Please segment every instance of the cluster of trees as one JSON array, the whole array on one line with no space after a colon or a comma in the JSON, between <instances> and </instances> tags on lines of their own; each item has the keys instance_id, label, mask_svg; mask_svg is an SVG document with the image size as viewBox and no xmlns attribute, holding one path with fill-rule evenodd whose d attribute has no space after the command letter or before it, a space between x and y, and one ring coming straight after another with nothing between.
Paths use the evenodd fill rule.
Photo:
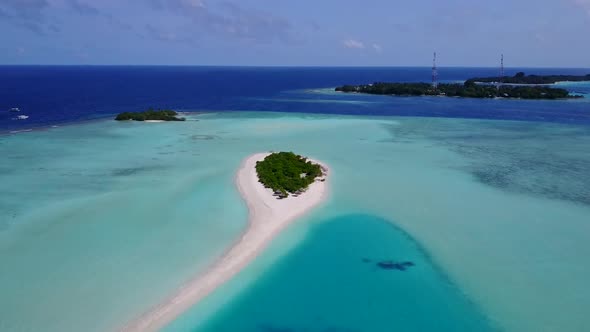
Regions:
<instances>
[{"instance_id":1,"label":"cluster of trees","mask_svg":"<svg viewBox=\"0 0 590 332\"><path fill-rule=\"evenodd\" d=\"M573 98L566 89L548 87L546 86L522 86L500 85L499 87L488 85L478 85L468 81L464 85L454 84L446 84L439 86L439 90L443 92L448 96L454 96L472 98L494 98L498 97L509 98L532 99L556 99Z\"/></svg>"},{"instance_id":2,"label":"cluster of trees","mask_svg":"<svg viewBox=\"0 0 590 332\"><path fill-rule=\"evenodd\" d=\"M347 92L352 92L383 95L410 96L438 96L442 95L450 97L481 98L494 98L498 97L511 98L534 99L549 99L572 98L576 96L570 96L568 90L543 86L508 86L506 85L498 87L490 85L477 85L474 80L469 80L462 84L439 84L437 88L433 88L431 84L425 83L385 83L381 82L365 85L347 85L336 88L336 91Z\"/></svg>"},{"instance_id":3,"label":"cluster of trees","mask_svg":"<svg viewBox=\"0 0 590 332\"><path fill-rule=\"evenodd\" d=\"M432 85L425 83L391 83L377 82L377 83L365 85L346 85L336 88L335 91L348 92L353 92L373 94L386 95L417 96L426 95L434 95L438 94L432 87Z\"/></svg>"},{"instance_id":4,"label":"cluster of trees","mask_svg":"<svg viewBox=\"0 0 590 332\"><path fill-rule=\"evenodd\" d=\"M284 194L291 193L307 188L310 184L314 182L317 177L322 176L322 171L320 165L315 164L303 157L292 152L278 152L268 156L262 161L257 162L256 169L259 180L265 187L271 188L276 191L280 191Z\"/></svg>"},{"instance_id":5,"label":"cluster of trees","mask_svg":"<svg viewBox=\"0 0 590 332\"><path fill-rule=\"evenodd\" d=\"M533 99L554 99L577 98L581 98L581 96L576 96L570 95L566 89L545 87L543 86L501 86L498 91L499 91L499 96L504 96L510 98Z\"/></svg>"},{"instance_id":6,"label":"cluster of trees","mask_svg":"<svg viewBox=\"0 0 590 332\"><path fill-rule=\"evenodd\" d=\"M177 117L178 113L172 110L155 110L151 108L143 112L127 112L121 113L116 116L115 120L120 121L126 120L143 121L150 120L173 121L183 121L186 119Z\"/></svg>"},{"instance_id":7,"label":"cluster of trees","mask_svg":"<svg viewBox=\"0 0 590 332\"><path fill-rule=\"evenodd\" d=\"M507 76L501 77L494 77L472 78L468 80L472 82L491 83L499 82L503 83L512 84L531 84L535 85L542 84L553 84L557 82L570 81L578 82L581 81L590 81L590 74L586 75L527 75L523 72L520 72L515 75L511 77Z\"/></svg>"}]
</instances>

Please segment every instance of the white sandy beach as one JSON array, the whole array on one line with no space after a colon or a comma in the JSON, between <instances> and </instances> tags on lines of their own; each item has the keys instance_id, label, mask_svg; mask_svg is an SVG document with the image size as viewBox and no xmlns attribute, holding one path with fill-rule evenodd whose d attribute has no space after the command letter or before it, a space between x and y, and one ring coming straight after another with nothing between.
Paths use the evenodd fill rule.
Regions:
<instances>
[{"instance_id":1,"label":"white sandy beach","mask_svg":"<svg viewBox=\"0 0 590 332\"><path fill-rule=\"evenodd\" d=\"M231 278L261 253L274 237L292 222L318 205L327 198L328 190L328 181L323 182L317 181L310 185L307 191L298 197L291 197L281 200L276 199L270 189L265 189L258 179L255 169L256 162L264 159L270 153L257 153L244 160L237 173L235 183L248 206L249 212L249 226L238 241L214 264L205 272L190 280L173 295L149 311L123 327L121 331L156 331L165 326L181 314ZM329 172L328 166L317 161L312 161L322 165Z\"/></svg>"}]
</instances>

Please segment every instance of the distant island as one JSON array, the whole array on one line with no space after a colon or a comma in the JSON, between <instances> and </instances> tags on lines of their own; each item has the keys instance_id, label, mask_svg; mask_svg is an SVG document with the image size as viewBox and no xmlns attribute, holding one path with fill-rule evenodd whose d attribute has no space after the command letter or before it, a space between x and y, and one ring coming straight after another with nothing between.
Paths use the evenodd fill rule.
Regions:
<instances>
[{"instance_id":1,"label":"distant island","mask_svg":"<svg viewBox=\"0 0 590 332\"><path fill-rule=\"evenodd\" d=\"M583 98L580 96L570 95L569 91L565 89L542 86L526 86L504 85L497 86L486 84L477 84L474 79L469 79L463 84L453 84L441 83L435 88L430 83L388 83L380 82L364 85L346 85L335 88L335 91L350 93L362 93L380 95L405 96L440 96L453 97L476 98L506 98L529 99L552 99Z\"/></svg>"},{"instance_id":2,"label":"distant island","mask_svg":"<svg viewBox=\"0 0 590 332\"><path fill-rule=\"evenodd\" d=\"M142 112L125 112L121 113L116 116L115 120L120 121L130 120L139 121L185 121L185 118L181 118L177 117L178 113L172 110L155 110L151 108Z\"/></svg>"},{"instance_id":3,"label":"distant island","mask_svg":"<svg viewBox=\"0 0 590 332\"><path fill-rule=\"evenodd\" d=\"M280 152L270 154L261 161L256 162L256 170L259 181L267 188L273 189L278 198L284 198L288 197L289 193L296 195L300 194L319 177L323 175L322 169L319 164L313 163L306 158L291 152Z\"/></svg>"},{"instance_id":4,"label":"distant island","mask_svg":"<svg viewBox=\"0 0 590 332\"><path fill-rule=\"evenodd\" d=\"M550 84L554 84L558 82L573 82L590 81L590 74L586 75L527 75L523 72L520 72L511 77L507 76L501 77L493 77L471 78L466 82L481 83L497 83L529 85Z\"/></svg>"}]
</instances>

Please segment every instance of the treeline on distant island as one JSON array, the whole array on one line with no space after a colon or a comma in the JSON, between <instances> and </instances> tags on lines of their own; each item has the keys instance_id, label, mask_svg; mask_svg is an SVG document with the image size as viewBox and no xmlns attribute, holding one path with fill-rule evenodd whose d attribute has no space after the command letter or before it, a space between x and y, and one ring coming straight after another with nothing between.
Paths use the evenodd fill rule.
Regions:
<instances>
[{"instance_id":1,"label":"treeline on distant island","mask_svg":"<svg viewBox=\"0 0 590 332\"><path fill-rule=\"evenodd\" d=\"M553 84L557 82L563 82L567 81L574 82L586 81L590 81L590 74L586 75L527 75L523 72L520 72L515 75L511 77L509 76L499 77L490 77L472 78L467 81L468 82L495 83L499 82L509 84Z\"/></svg>"},{"instance_id":2,"label":"treeline on distant island","mask_svg":"<svg viewBox=\"0 0 590 332\"><path fill-rule=\"evenodd\" d=\"M115 120L120 121L128 120L141 121L157 120L162 121L185 121L185 119L177 117L178 113L172 110L155 110L151 108L147 110L142 112L125 112L121 113L116 116Z\"/></svg>"},{"instance_id":3,"label":"treeline on distant island","mask_svg":"<svg viewBox=\"0 0 590 332\"><path fill-rule=\"evenodd\" d=\"M292 152L279 152L268 155L263 161L257 161L256 168L259 180L265 187L270 188L283 194L292 193L307 188L310 184L314 182L316 178L322 176L322 171L320 165L315 164L303 157Z\"/></svg>"},{"instance_id":4,"label":"treeline on distant island","mask_svg":"<svg viewBox=\"0 0 590 332\"><path fill-rule=\"evenodd\" d=\"M346 85L336 88L335 91L346 92L351 92L381 95L410 96L441 96L454 97L477 98L498 98L545 99L552 99L575 98L577 96L571 96L567 90L559 88L554 88L543 86L509 86L505 85L498 87L490 85L478 85L473 80L469 80L462 84L439 84L435 89L431 84L425 83L387 83L381 82L365 85Z\"/></svg>"}]
</instances>

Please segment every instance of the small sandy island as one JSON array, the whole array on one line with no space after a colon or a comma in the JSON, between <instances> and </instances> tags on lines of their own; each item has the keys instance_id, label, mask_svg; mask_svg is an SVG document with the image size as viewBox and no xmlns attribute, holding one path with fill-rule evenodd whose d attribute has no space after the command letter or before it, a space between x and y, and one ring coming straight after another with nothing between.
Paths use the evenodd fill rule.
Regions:
<instances>
[{"instance_id":1,"label":"small sandy island","mask_svg":"<svg viewBox=\"0 0 590 332\"><path fill-rule=\"evenodd\" d=\"M259 182L255 167L257 162L262 160L271 153L259 153L251 156L244 160L236 175L235 182L249 209L249 226L238 241L215 263L206 271L188 282L169 298L122 328L121 331L157 331L168 324L185 311L205 297L222 284L226 282L255 258L270 242L277 235L292 222L318 205L327 198L328 190L328 183L326 175L330 173L328 167L320 162L309 159L314 163L321 164L325 178L316 180L306 191L297 197L291 196L285 199L279 199L273 195L273 191L266 188Z\"/></svg>"}]
</instances>

